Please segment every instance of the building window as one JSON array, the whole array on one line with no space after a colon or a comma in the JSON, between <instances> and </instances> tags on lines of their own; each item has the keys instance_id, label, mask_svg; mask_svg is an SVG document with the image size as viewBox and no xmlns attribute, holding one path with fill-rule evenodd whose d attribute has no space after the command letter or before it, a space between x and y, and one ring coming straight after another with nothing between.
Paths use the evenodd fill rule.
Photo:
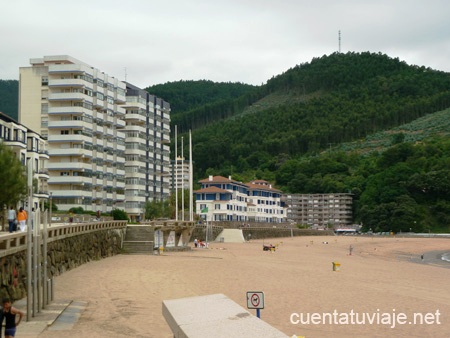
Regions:
<instances>
[{"instance_id":1,"label":"building window","mask_svg":"<svg viewBox=\"0 0 450 338\"><path fill-rule=\"evenodd\" d=\"M41 85L43 86L47 86L48 84L48 76L42 76L41 81Z\"/></svg>"}]
</instances>

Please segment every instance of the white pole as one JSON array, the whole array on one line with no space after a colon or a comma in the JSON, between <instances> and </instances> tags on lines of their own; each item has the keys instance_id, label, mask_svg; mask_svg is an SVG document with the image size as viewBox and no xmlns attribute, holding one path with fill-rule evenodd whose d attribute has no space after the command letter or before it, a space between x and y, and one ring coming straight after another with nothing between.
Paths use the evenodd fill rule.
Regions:
<instances>
[{"instance_id":1,"label":"white pole","mask_svg":"<svg viewBox=\"0 0 450 338\"><path fill-rule=\"evenodd\" d=\"M42 235L43 245L42 255L43 261L43 306L45 309L45 305L48 305L48 293L47 272L47 268L48 264L47 257L47 224L49 217L48 218L49 212L45 211L44 215L43 226L43 231Z\"/></svg>"},{"instance_id":2,"label":"white pole","mask_svg":"<svg viewBox=\"0 0 450 338\"><path fill-rule=\"evenodd\" d=\"M181 140L181 177L182 195L182 213L181 218L183 222L184 220L184 137L182 137Z\"/></svg>"},{"instance_id":3,"label":"white pole","mask_svg":"<svg viewBox=\"0 0 450 338\"><path fill-rule=\"evenodd\" d=\"M32 285L33 275L32 263L33 259L32 254L32 235L31 226L27 226L27 321L31 321L31 316L35 314L33 311L35 309L32 307L33 299L33 289ZM28 188L29 192L28 201L28 223L30 223L31 210L33 189L32 184L32 162L31 157L28 161Z\"/></svg>"},{"instance_id":4,"label":"white pole","mask_svg":"<svg viewBox=\"0 0 450 338\"><path fill-rule=\"evenodd\" d=\"M189 219L192 223L193 219L193 171L192 150L192 138L191 129L189 132L189 191L190 195L189 200Z\"/></svg>"},{"instance_id":5,"label":"white pole","mask_svg":"<svg viewBox=\"0 0 450 338\"><path fill-rule=\"evenodd\" d=\"M175 126L175 219L177 222L178 218L178 166L177 147L177 126Z\"/></svg>"}]
</instances>

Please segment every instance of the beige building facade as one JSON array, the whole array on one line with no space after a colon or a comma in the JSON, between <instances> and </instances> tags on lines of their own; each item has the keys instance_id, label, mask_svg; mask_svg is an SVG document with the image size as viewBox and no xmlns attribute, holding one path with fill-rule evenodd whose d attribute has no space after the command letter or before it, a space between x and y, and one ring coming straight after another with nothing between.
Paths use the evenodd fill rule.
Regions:
<instances>
[{"instance_id":1,"label":"beige building facade","mask_svg":"<svg viewBox=\"0 0 450 338\"><path fill-rule=\"evenodd\" d=\"M20 68L19 94L19 122L40 133L48 142L48 151L50 156L48 164L49 188L53 195L53 201L62 210L67 210L73 207L82 207L86 210L106 212L115 208L124 209L125 195L125 145L124 120L125 110L121 107L125 102L125 84L101 71L67 55L47 56L30 60L31 66Z\"/></svg>"}]
</instances>

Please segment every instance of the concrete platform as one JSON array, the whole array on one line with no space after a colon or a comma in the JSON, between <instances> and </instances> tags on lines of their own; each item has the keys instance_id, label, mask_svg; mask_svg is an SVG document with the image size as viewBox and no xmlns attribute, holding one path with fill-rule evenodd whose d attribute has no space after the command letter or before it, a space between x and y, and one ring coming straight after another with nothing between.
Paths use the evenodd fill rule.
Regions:
<instances>
[{"instance_id":1,"label":"concrete platform","mask_svg":"<svg viewBox=\"0 0 450 338\"><path fill-rule=\"evenodd\" d=\"M242 229L223 229L223 231L217 236L215 241L217 242L236 243L244 243L245 241Z\"/></svg>"},{"instance_id":2,"label":"concrete platform","mask_svg":"<svg viewBox=\"0 0 450 338\"><path fill-rule=\"evenodd\" d=\"M162 313L173 333L175 338L219 338L240 337L245 338L253 337L264 338L287 338L288 336L255 316L223 294L214 294L203 296L193 297L171 300L164 300L162 306Z\"/></svg>"}]
</instances>

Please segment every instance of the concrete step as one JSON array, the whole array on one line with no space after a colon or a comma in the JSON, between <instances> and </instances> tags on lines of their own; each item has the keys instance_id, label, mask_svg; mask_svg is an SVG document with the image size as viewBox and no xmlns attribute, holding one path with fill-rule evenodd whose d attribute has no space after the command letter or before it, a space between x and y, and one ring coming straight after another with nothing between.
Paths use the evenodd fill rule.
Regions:
<instances>
[{"instance_id":1,"label":"concrete step","mask_svg":"<svg viewBox=\"0 0 450 338\"><path fill-rule=\"evenodd\" d=\"M123 244L123 252L126 254L130 254L145 253L152 254L154 248L153 241L124 241Z\"/></svg>"},{"instance_id":2,"label":"concrete step","mask_svg":"<svg viewBox=\"0 0 450 338\"><path fill-rule=\"evenodd\" d=\"M127 254L149 254L153 253L154 234L154 230L151 226L147 225L127 225L126 235L123 244L123 252Z\"/></svg>"}]
</instances>

